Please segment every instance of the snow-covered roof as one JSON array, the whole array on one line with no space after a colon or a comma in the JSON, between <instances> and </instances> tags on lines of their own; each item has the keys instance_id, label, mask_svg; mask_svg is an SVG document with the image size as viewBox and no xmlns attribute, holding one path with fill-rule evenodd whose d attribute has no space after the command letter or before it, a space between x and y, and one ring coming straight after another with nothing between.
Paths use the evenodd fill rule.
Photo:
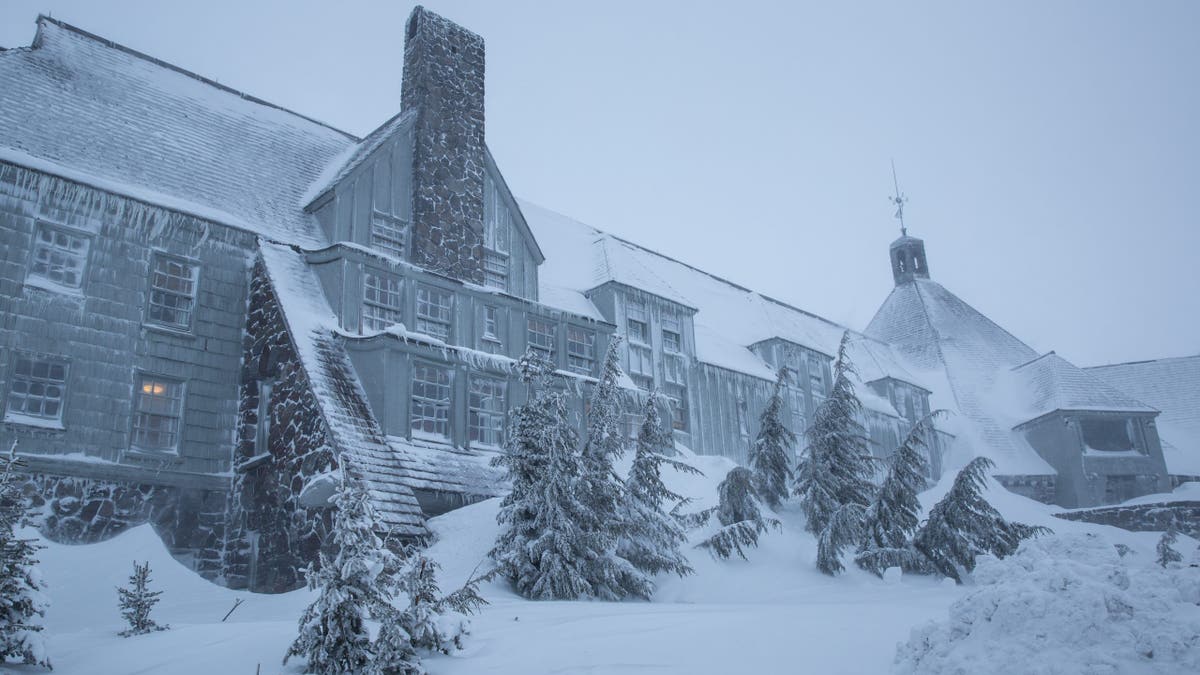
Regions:
<instances>
[{"instance_id":1,"label":"snow-covered roof","mask_svg":"<svg viewBox=\"0 0 1200 675\"><path fill-rule=\"evenodd\" d=\"M779 301L530 202L520 201L522 211L548 257L539 270L539 287L543 296L566 289L580 295L611 281L633 287L693 309L697 360L702 362L768 380L775 380L775 370L750 349L751 345L776 337L834 357L847 327ZM926 380L912 369L905 367L888 345L852 331L851 356L864 383L889 376L930 389ZM896 414L890 403L885 410Z\"/></svg>"},{"instance_id":2,"label":"snow-covered roof","mask_svg":"<svg viewBox=\"0 0 1200 675\"><path fill-rule=\"evenodd\" d=\"M105 189L253 231L271 239L313 247L326 243L316 222L300 208L301 197L333 159L355 145L357 139L327 125L263 101L45 16L38 18L38 33L31 47L0 51L0 160L46 170L60 165L73 171L69 179L103 181Z\"/></svg>"},{"instance_id":3,"label":"snow-covered roof","mask_svg":"<svg viewBox=\"0 0 1200 675\"><path fill-rule=\"evenodd\" d=\"M457 494L469 499L484 499L504 494L508 490L504 470L491 466L490 461L497 453L454 448L438 443L428 443L415 439L411 441L400 437L388 436L387 441L400 460L407 478L406 483L414 489Z\"/></svg>"},{"instance_id":4,"label":"snow-covered roof","mask_svg":"<svg viewBox=\"0 0 1200 675\"><path fill-rule=\"evenodd\" d=\"M345 149L330 161L322 172L312 183L300 200L299 206L306 208L315 200L339 183L385 142L400 130L410 126L416 115L411 110L396 114L359 142Z\"/></svg>"},{"instance_id":5,"label":"snow-covered roof","mask_svg":"<svg viewBox=\"0 0 1200 675\"><path fill-rule=\"evenodd\" d=\"M1037 358L1035 351L936 282L924 278L896 285L865 330L867 335L890 344L920 371L943 372L953 400L952 407L971 425L961 433L976 446L976 452L987 455L997 463L996 473L1046 475L1056 473L1013 427L1029 419L1029 392L1019 387L1011 371Z\"/></svg>"},{"instance_id":6,"label":"snow-covered roof","mask_svg":"<svg viewBox=\"0 0 1200 675\"><path fill-rule=\"evenodd\" d=\"M1152 413L1157 411L1125 394L1100 379L1075 366L1053 352L1049 353L1012 370L1023 380L1031 393L1027 403L1031 419L1056 411L1098 411Z\"/></svg>"},{"instance_id":7,"label":"snow-covered roof","mask_svg":"<svg viewBox=\"0 0 1200 675\"><path fill-rule=\"evenodd\" d=\"M1163 441L1164 456L1169 470L1173 474L1200 475L1200 355L1092 367L1085 370L1140 401L1162 411L1157 420L1158 432Z\"/></svg>"},{"instance_id":8,"label":"snow-covered roof","mask_svg":"<svg viewBox=\"0 0 1200 675\"><path fill-rule=\"evenodd\" d=\"M383 523L398 533L416 535L425 534L423 514L412 489L420 483L414 480L415 468L407 465L408 459L390 446L370 408L368 400L344 347L344 339L335 333L336 319L326 300L320 284L301 254L286 246L265 242L260 245L260 254L308 380L310 390L320 407L341 464L365 483Z\"/></svg>"}]
</instances>

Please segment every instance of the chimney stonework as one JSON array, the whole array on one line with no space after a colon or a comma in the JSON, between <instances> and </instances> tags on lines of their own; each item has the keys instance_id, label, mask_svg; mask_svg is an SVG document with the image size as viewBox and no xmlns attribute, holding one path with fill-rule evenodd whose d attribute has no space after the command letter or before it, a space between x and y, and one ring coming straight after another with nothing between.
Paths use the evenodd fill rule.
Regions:
<instances>
[{"instance_id":1,"label":"chimney stonework","mask_svg":"<svg viewBox=\"0 0 1200 675\"><path fill-rule=\"evenodd\" d=\"M402 110L415 110L412 187L412 261L422 267L465 281L483 283L483 237L485 150L484 139L484 81L485 57L483 38L419 6L412 11L406 27L402 97Z\"/></svg>"}]
</instances>

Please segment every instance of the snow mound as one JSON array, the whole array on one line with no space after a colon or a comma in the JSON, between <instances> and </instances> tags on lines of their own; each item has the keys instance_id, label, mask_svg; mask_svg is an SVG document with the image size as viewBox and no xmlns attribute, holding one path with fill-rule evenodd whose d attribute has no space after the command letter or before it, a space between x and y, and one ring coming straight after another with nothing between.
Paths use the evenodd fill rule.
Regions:
<instances>
[{"instance_id":1,"label":"snow mound","mask_svg":"<svg viewBox=\"0 0 1200 675\"><path fill-rule=\"evenodd\" d=\"M1024 542L1016 554L1005 559L981 558L973 578L978 586L950 607L948 619L914 629L908 642L898 646L895 673L921 675L1007 673L1015 670L1033 675L1164 674L1200 671L1200 571L1195 568L1161 569L1147 555L1134 553L1122 558L1110 540L1098 534L1082 533L1045 537Z\"/></svg>"}]
</instances>

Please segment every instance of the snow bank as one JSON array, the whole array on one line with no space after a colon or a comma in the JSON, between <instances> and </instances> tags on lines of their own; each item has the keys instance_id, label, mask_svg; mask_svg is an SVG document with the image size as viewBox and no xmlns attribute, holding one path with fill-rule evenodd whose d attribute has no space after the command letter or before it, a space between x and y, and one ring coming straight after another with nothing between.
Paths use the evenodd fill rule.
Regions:
<instances>
[{"instance_id":1,"label":"snow bank","mask_svg":"<svg viewBox=\"0 0 1200 675\"><path fill-rule=\"evenodd\" d=\"M1109 538L1095 533L1073 533L1026 541L1015 555L1003 560L981 557L973 579L978 586L951 606L948 619L915 629L907 643L898 647L896 673L944 674L1020 672L1040 675L1157 674L1200 672L1200 569L1160 569L1146 552L1131 552L1122 558Z\"/></svg>"}]
</instances>

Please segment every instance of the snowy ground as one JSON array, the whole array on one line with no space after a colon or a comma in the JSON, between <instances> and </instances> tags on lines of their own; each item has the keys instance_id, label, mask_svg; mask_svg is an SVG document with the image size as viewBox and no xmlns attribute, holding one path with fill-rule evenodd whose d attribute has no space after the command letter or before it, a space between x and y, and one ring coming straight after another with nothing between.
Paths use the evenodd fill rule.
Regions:
<instances>
[{"instance_id":1,"label":"snowy ground","mask_svg":"<svg viewBox=\"0 0 1200 675\"><path fill-rule=\"evenodd\" d=\"M483 587L490 604L475 620L466 651L451 657L428 657L426 664L432 674L645 673L888 673L892 668L898 645L931 619L945 620L948 608L973 590L914 576L890 584L853 569L833 580L814 570L815 544L801 529L801 518L793 511L783 512L784 531L768 534L747 561L714 562L705 551L690 553L697 573L685 579L662 578L655 602L528 602L517 597L500 581ZM48 648L57 673L97 675L146 673L242 675L301 672L302 664L281 665L281 658L295 633L297 619L311 598L307 590L272 596L230 591L202 580L171 558L149 527L139 527L107 542L85 546L50 545L40 554L54 603L46 619ZM486 553L495 538L495 499L432 520L438 538L430 554L443 564L442 587L446 591L467 578L478 564L486 568ZM154 618L172 625L169 631L126 639L116 636L121 627L114 587L125 583L135 559L151 561L155 587L165 591ZM1133 547L1140 564L1150 564L1158 536L1051 518L1051 509L995 488L987 495L1009 518L1052 526L1059 534L1100 533L1109 541ZM670 476L674 489L698 497L697 509L715 500L715 485L732 464L718 458L696 458L707 478ZM246 600L225 623L220 620L238 597ZM1179 549L1188 557L1196 543L1181 536ZM937 500L948 486L945 482L925 496ZM973 673L995 672L977 660ZM36 668L14 667L13 672L42 672Z\"/></svg>"}]
</instances>

